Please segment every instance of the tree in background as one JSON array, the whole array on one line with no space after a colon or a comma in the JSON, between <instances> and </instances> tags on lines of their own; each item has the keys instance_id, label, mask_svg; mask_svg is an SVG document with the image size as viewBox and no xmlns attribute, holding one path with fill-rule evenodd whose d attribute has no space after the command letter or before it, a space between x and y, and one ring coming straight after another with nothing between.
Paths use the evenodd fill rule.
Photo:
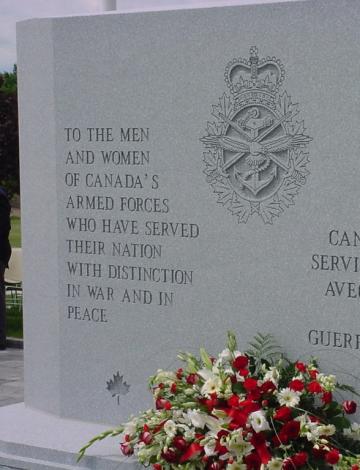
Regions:
<instances>
[{"instance_id":1,"label":"tree in background","mask_svg":"<svg viewBox=\"0 0 360 470\"><path fill-rule=\"evenodd\" d=\"M19 153L18 130L18 117L17 94L17 69L15 64L12 73L0 73L0 184L6 188L10 196L20 193L19 172Z\"/></svg>"}]
</instances>

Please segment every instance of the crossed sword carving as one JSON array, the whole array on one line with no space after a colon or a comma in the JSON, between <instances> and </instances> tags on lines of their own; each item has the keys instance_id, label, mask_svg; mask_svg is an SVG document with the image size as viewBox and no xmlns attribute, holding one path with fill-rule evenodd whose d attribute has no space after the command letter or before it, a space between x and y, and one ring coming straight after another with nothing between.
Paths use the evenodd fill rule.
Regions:
<instances>
[{"instance_id":1,"label":"crossed sword carving","mask_svg":"<svg viewBox=\"0 0 360 470\"><path fill-rule=\"evenodd\" d=\"M209 135L200 140L208 147L215 147L234 152L238 152L221 168L223 172L229 169L248 153L263 154L267 156L276 164L288 172L292 169L292 163L288 166L280 160L273 152L278 152L288 150L294 147L301 147L311 141L311 137L301 134L292 135L288 134L282 137L273 139L266 142L261 145L260 143L271 133L276 129L285 121L292 117L294 113L290 112L275 121L271 127L261 135L252 140L237 124L220 113L219 117L233 128L246 142L236 140L226 136Z\"/></svg>"}]
</instances>

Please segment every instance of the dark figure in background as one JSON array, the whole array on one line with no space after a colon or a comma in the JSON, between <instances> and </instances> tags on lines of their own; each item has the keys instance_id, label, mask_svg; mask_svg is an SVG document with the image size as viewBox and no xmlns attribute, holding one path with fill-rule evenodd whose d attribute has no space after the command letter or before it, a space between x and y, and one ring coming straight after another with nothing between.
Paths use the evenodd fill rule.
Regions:
<instances>
[{"instance_id":1,"label":"dark figure in background","mask_svg":"<svg viewBox=\"0 0 360 470\"><path fill-rule=\"evenodd\" d=\"M11 253L11 249L9 241L10 223L10 211L11 209L8 197L6 191L0 186L0 350L6 349L6 318L5 289L4 273L9 261Z\"/></svg>"}]
</instances>

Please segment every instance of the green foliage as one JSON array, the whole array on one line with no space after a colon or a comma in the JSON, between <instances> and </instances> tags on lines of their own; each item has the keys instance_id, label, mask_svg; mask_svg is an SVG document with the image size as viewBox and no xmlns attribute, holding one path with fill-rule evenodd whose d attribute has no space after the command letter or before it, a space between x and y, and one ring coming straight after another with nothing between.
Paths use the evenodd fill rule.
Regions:
<instances>
[{"instance_id":1,"label":"green foliage","mask_svg":"<svg viewBox=\"0 0 360 470\"><path fill-rule=\"evenodd\" d=\"M227 345L229 350L233 353L237 348L237 342L236 337L233 331L228 331L228 341Z\"/></svg>"},{"instance_id":2,"label":"green foliage","mask_svg":"<svg viewBox=\"0 0 360 470\"><path fill-rule=\"evenodd\" d=\"M208 354L204 348L202 348L201 347L200 352L201 359L205 367L209 369L212 369L212 362Z\"/></svg>"},{"instance_id":3,"label":"green foliage","mask_svg":"<svg viewBox=\"0 0 360 470\"><path fill-rule=\"evenodd\" d=\"M272 365L276 364L282 357L281 349L272 335L268 334L264 335L260 333L257 333L253 340L249 344L252 348L245 352L247 355L252 356L254 360L255 372L258 372L262 365L264 361Z\"/></svg>"},{"instance_id":4,"label":"green foliage","mask_svg":"<svg viewBox=\"0 0 360 470\"><path fill-rule=\"evenodd\" d=\"M115 437L119 435L123 432L124 428L123 427L119 427L119 428L106 431L98 435L89 441L86 445L81 448L78 454L77 461L78 462L83 458L87 449L96 442L100 441L108 437Z\"/></svg>"},{"instance_id":5,"label":"green foliage","mask_svg":"<svg viewBox=\"0 0 360 470\"><path fill-rule=\"evenodd\" d=\"M11 245L14 249L15 247L20 248L21 246L21 221L20 217L15 216L11 216L11 223L10 242Z\"/></svg>"},{"instance_id":6,"label":"green foliage","mask_svg":"<svg viewBox=\"0 0 360 470\"><path fill-rule=\"evenodd\" d=\"M13 293L13 296L7 295L6 323L6 333L8 337L21 338L23 337L23 327L22 304L22 300L19 296L16 300Z\"/></svg>"},{"instance_id":7,"label":"green foliage","mask_svg":"<svg viewBox=\"0 0 360 470\"><path fill-rule=\"evenodd\" d=\"M178 354L178 358L182 361L186 363L186 369L187 373L192 374L190 373L195 373L201 368L201 364L198 360L193 354L185 352L180 352L182 353Z\"/></svg>"},{"instance_id":8,"label":"green foliage","mask_svg":"<svg viewBox=\"0 0 360 470\"><path fill-rule=\"evenodd\" d=\"M19 193L20 188L19 181L19 154L18 131L18 116L17 93L17 71L15 65L13 73L4 73L0 74L0 184L6 188L10 197L15 193Z\"/></svg>"},{"instance_id":9,"label":"green foliage","mask_svg":"<svg viewBox=\"0 0 360 470\"><path fill-rule=\"evenodd\" d=\"M5 72L1 74L0 75L0 91L5 93L8 94L16 94L17 90L17 68L16 63L13 68L13 73Z\"/></svg>"}]
</instances>

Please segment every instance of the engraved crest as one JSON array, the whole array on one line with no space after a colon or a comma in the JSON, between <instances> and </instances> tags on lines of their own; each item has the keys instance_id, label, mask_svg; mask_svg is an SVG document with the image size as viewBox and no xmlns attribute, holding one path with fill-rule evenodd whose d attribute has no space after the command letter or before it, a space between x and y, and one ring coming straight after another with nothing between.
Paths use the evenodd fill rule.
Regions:
<instances>
[{"instance_id":1,"label":"engraved crest","mask_svg":"<svg viewBox=\"0 0 360 470\"><path fill-rule=\"evenodd\" d=\"M274 218L280 216L287 207L294 204L294 200L309 174L307 167L309 162L308 145L312 138L307 135L304 123L299 116L299 105L294 103L286 91L280 91L285 78L284 67L278 59L269 57L259 60L257 47L251 47L249 60L240 58L232 60L227 66L225 72L225 81L230 91L230 95L224 93L217 104L212 107L212 115L217 121L207 122L207 135L201 139L206 148L204 153L205 173L208 181L217 195L219 203L227 207L230 212L237 217L239 223L246 223L251 215L258 214L265 224L273 224Z\"/></svg>"}]
</instances>

